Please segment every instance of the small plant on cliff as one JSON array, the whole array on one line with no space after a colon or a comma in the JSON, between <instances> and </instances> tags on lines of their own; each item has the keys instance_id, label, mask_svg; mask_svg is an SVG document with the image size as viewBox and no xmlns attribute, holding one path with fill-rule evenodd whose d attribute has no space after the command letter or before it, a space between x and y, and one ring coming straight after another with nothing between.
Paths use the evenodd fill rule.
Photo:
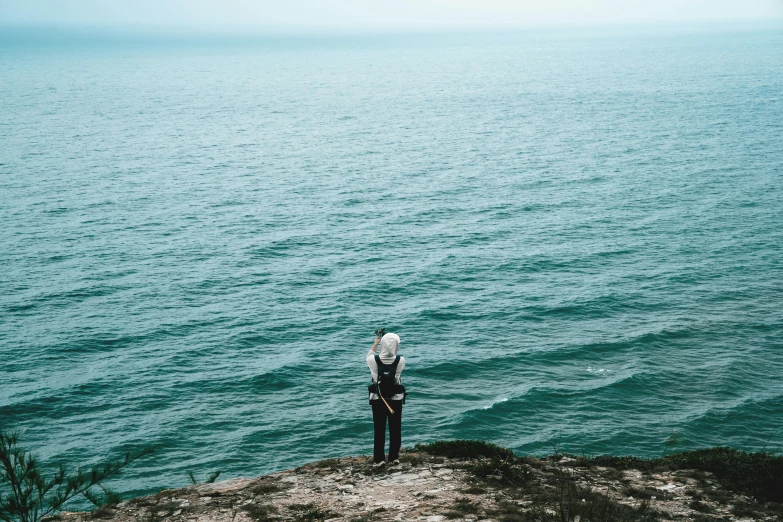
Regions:
<instances>
[{"instance_id":1,"label":"small plant on cliff","mask_svg":"<svg viewBox=\"0 0 783 522\"><path fill-rule=\"evenodd\" d=\"M83 493L83 496L97 508L91 512L91 518L110 518L113 514L113 509L122 501L120 494L98 483L98 488L101 492L95 492L88 490Z\"/></svg>"},{"instance_id":2,"label":"small plant on cliff","mask_svg":"<svg viewBox=\"0 0 783 522\"><path fill-rule=\"evenodd\" d=\"M314 522L318 520L323 520L335 517L335 513L328 510L319 509L313 502L308 504L293 504L287 507L295 513L294 521L299 522Z\"/></svg>"},{"instance_id":3,"label":"small plant on cliff","mask_svg":"<svg viewBox=\"0 0 783 522\"><path fill-rule=\"evenodd\" d=\"M667 453L668 448L678 445L679 441L679 434L675 433L672 433L667 440L663 450L662 457L662 458L666 456L666 451Z\"/></svg>"},{"instance_id":4,"label":"small plant on cliff","mask_svg":"<svg viewBox=\"0 0 783 522\"><path fill-rule=\"evenodd\" d=\"M187 471L187 476L188 474L189 479L193 485L214 483L221 473L221 471L215 471L208 475L204 482L199 482L196 477L192 471Z\"/></svg>"},{"instance_id":5,"label":"small plant on cliff","mask_svg":"<svg viewBox=\"0 0 783 522\"><path fill-rule=\"evenodd\" d=\"M274 519L278 511L277 507L270 505L260 505L251 503L244 506L242 508L251 520L258 522L267 522Z\"/></svg>"},{"instance_id":6,"label":"small plant on cliff","mask_svg":"<svg viewBox=\"0 0 783 522\"><path fill-rule=\"evenodd\" d=\"M466 498L457 498L455 502L451 507L451 509L443 514L449 519L465 518L465 514L471 514L478 515L481 511L481 504Z\"/></svg>"},{"instance_id":7,"label":"small plant on cliff","mask_svg":"<svg viewBox=\"0 0 783 522\"><path fill-rule=\"evenodd\" d=\"M19 446L18 434L0 430L0 522L39 522L44 518L54 515L62 509L65 503L80 495L92 500L99 499L91 488L99 487L102 481L118 473L125 467L134 461L151 453L151 449L135 453L127 453L124 458L97 466L87 470L79 468L69 473L64 466L60 465L57 470L47 477L39 465L37 458ZM108 500L109 494L105 489L104 494Z\"/></svg>"}]
</instances>

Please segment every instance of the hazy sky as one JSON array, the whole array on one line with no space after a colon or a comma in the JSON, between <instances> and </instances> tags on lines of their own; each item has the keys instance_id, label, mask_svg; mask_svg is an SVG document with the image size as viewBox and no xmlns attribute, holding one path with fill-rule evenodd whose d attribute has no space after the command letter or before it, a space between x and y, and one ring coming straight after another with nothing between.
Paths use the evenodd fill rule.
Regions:
<instances>
[{"instance_id":1,"label":"hazy sky","mask_svg":"<svg viewBox=\"0 0 783 522\"><path fill-rule=\"evenodd\" d=\"M241 27L248 28L303 28L372 30L377 28L406 29L547 26L638 23L783 20L783 0L448 0L141 0L0 0L0 24L117 25L192 28Z\"/></svg>"}]
</instances>

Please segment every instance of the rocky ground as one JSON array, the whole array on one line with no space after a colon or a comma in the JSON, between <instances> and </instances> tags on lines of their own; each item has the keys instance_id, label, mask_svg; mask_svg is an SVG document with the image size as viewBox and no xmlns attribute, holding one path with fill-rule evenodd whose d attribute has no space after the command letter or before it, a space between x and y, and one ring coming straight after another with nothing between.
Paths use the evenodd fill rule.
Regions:
<instances>
[{"instance_id":1,"label":"rocky ground","mask_svg":"<svg viewBox=\"0 0 783 522\"><path fill-rule=\"evenodd\" d=\"M92 513L66 514L65 518L102 518L120 522L261 522L273 520L300 521L333 521L418 520L432 522L448 520L492 521L503 522L530 520L669 520L676 521L741 520L783 520L780 504L757 502L747 496L725 490L711 474L696 470L651 472L598 466L574 457L526 458L496 456L489 458L450 458L423 452L407 452L401 458L401 464L374 468L365 456L326 460L258 478L241 478L171 490L164 490L155 495L126 501L112 508L102 508Z\"/></svg>"}]
</instances>

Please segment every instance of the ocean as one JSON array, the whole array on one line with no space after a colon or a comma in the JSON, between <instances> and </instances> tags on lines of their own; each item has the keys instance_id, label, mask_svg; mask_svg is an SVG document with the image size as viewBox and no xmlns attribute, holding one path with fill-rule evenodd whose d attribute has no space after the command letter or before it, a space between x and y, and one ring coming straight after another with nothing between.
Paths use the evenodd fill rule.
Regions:
<instances>
[{"instance_id":1,"label":"ocean","mask_svg":"<svg viewBox=\"0 0 783 522\"><path fill-rule=\"evenodd\" d=\"M781 450L783 403L783 32L767 27L628 31L206 38L7 36L0 46L0 428L21 431L23 443L46 463L89 464L135 448L154 447L155 455L129 467L110 485L129 495L188 484L187 473L222 472L221 478L254 476L325 458L373 452L365 357L378 327L400 334L409 398L403 410L403 445L453 438L481 438L526 454L573 453L660 456L669 437L678 434L674 451L724 445L747 450Z\"/></svg>"}]
</instances>

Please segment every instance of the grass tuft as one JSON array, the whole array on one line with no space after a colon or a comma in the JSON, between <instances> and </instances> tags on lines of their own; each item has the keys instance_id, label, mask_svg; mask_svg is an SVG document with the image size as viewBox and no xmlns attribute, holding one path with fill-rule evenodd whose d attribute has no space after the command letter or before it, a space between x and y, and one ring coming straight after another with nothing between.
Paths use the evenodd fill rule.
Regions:
<instances>
[{"instance_id":1,"label":"grass tuft","mask_svg":"<svg viewBox=\"0 0 783 522\"><path fill-rule=\"evenodd\" d=\"M703 501L693 500L687 505L695 511L703 513L710 513L714 511L714 509Z\"/></svg>"},{"instance_id":2,"label":"grass tuft","mask_svg":"<svg viewBox=\"0 0 783 522\"><path fill-rule=\"evenodd\" d=\"M425 459L420 456L416 454L404 454L399 457L400 463L408 463L414 467L418 466L425 462Z\"/></svg>"},{"instance_id":3,"label":"grass tuft","mask_svg":"<svg viewBox=\"0 0 783 522\"><path fill-rule=\"evenodd\" d=\"M340 458L330 458L314 463L312 466L316 468L339 468L341 460Z\"/></svg>"},{"instance_id":4,"label":"grass tuft","mask_svg":"<svg viewBox=\"0 0 783 522\"><path fill-rule=\"evenodd\" d=\"M250 503L242 508L254 522L266 522L274 519L274 516L278 511L276 507L271 505L259 505Z\"/></svg>"},{"instance_id":5,"label":"grass tuft","mask_svg":"<svg viewBox=\"0 0 783 522\"><path fill-rule=\"evenodd\" d=\"M269 479L260 479L258 483L252 486L249 490L250 493L254 495L265 495L281 491L285 489L278 481L274 481Z\"/></svg>"},{"instance_id":6,"label":"grass tuft","mask_svg":"<svg viewBox=\"0 0 783 522\"><path fill-rule=\"evenodd\" d=\"M313 502L308 504L292 504L287 508L295 513L294 521L299 522L312 522L320 520L324 520L335 516L335 514L328 510L319 509Z\"/></svg>"},{"instance_id":7,"label":"grass tuft","mask_svg":"<svg viewBox=\"0 0 783 522\"><path fill-rule=\"evenodd\" d=\"M100 506L94 510L90 513L90 517L96 519L109 519L114 517L115 511L109 506Z\"/></svg>"},{"instance_id":8,"label":"grass tuft","mask_svg":"<svg viewBox=\"0 0 783 522\"><path fill-rule=\"evenodd\" d=\"M480 513L481 509L481 505L480 504L469 499L470 498L461 497L456 499L454 504L451 506L451 510L455 511L463 515L468 514L476 514Z\"/></svg>"},{"instance_id":9,"label":"grass tuft","mask_svg":"<svg viewBox=\"0 0 783 522\"><path fill-rule=\"evenodd\" d=\"M460 492L465 494L478 495L486 494L488 491L487 489L479 486L474 485L464 489L461 489Z\"/></svg>"},{"instance_id":10,"label":"grass tuft","mask_svg":"<svg viewBox=\"0 0 783 522\"><path fill-rule=\"evenodd\" d=\"M526 465L520 464L516 461L502 460L498 457L487 460L482 460L468 467L468 471L472 473L475 477L483 481L487 481L491 480L500 481L502 485L520 487L524 487L530 480L532 475Z\"/></svg>"}]
</instances>

